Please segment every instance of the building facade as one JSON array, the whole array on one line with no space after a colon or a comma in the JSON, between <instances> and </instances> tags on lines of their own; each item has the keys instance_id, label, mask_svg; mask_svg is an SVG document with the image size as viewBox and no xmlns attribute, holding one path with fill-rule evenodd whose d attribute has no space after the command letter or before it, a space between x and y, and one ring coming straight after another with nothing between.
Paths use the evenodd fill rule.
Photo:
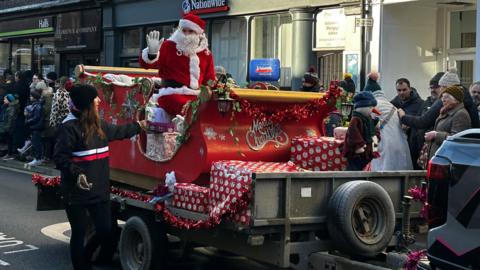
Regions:
<instances>
[{"instance_id":1,"label":"building facade","mask_svg":"<svg viewBox=\"0 0 480 270\"><path fill-rule=\"evenodd\" d=\"M381 84L391 98L395 95L395 80L402 77L408 78L424 99L430 95L429 86L429 80L436 73L452 67L457 68L462 84L468 87L474 81L480 79L479 72L478 49L479 45L477 31L478 20L476 0L372 0L372 16L375 24L371 30L370 53L368 66L381 72Z\"/></svg>"},{"instance_id":2,"label":"building facade","mask_svg":"<svg viewBox=\"0 0 480 270\"><path fill-rule=\"evenodd\" d=\"M196 12L207 21L207 33L216 65L222 65L242 86L247 82L249 61L258 58L276 58L280 60L281 70L279 86L285 89L300 89L303 75L311 65L316 66L322 82L326 84L332 79L337 79L342 76L342 72L347 70L357 75L359 66L360 30L355 25L355 20L360 14L359 1L345 0L270 0L260 1L228 0L142 1L113 0L103 6L104 48L102 63L109 66L138 66L137 58L141 48L145 47L145 35L152 30L157 30L167 39L173 31L185 10Z\"/></svg>"},{"instance_id":3,"label":"building facade","mask_svg":"<svg viewBox=\"0 0 480 270\"><path fill-rule=\"evenodd\" d=\"M0 75L7 69L14 71L31 70L36 73L41 73L45 75L53 70L59 74L71 74L75 65L82 63L94 65L100 65L100 54L102 50L102 13L101 6L97 1L81 0L58 0L54 1L40 0L5 0L0 2Z\"/></svg>"}]
</instances>

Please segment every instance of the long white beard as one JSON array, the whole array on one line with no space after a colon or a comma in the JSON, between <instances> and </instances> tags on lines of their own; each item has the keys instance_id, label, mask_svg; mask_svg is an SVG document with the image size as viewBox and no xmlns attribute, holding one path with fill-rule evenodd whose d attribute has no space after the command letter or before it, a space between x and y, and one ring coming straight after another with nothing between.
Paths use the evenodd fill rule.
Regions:
<instances>
[{"instance_id":1,"label":"long white beard","mask_svg":"<svg viewBox=\"0 0 480 270\"><path fill-rule=\"evenodd\" d=\"M169 39L175 42L177 50L183 54L187 56L197 53L208 48L208 41L204 34L195 34L185 35L179 27L172 35Z\"/></svg>"}]
</instances>

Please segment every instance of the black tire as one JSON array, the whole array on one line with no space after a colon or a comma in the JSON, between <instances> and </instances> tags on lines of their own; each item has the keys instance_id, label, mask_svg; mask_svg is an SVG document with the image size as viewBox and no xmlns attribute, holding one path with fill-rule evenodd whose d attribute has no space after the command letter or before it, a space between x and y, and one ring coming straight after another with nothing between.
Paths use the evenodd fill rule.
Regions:
<instances>
[{"instance_id":1,"label":"black tire","mask_svg":"<svg viewBox=\"0 0 480 270\"><path fill-rule=\"evenodd\" d=\"M134 216L134 217L129 218L125 224L120 236L119 251L121 265L123 270L151 270L162 269L164 264L163 259L165 250L161 248L165 246L165 239L161 236L161 232L156 232L154 226L149 226L139 217Z\"/></svg>"},{"instance_id":2,"label":"black tire","mask_svg":"<svg viewBox=\"0 0 480 270\"><path fill-rule=\"evenodd\" d=\"M328 218L327 223L328 231L335 248L347 254L362 257L373 257L377 255L385 249L393 236L395 224L395 211L391 200L387 192L379 185L373 182L367 181L351 181L340 186L329 200L328 209Z\"/></svg>"}]
</instances>

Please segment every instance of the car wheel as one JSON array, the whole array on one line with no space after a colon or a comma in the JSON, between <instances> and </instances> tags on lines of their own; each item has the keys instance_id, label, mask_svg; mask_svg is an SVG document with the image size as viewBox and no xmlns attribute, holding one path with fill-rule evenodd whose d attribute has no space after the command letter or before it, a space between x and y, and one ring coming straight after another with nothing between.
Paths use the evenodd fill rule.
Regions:
<instances>
[{"instance_id":1,"label":"car wheel","mask_svg":"<svg viewBox=\"0 0 480 270\"><path fill-rule=\"evenodd\" d=\"M329 200L328 209L328 218L327 223L328 231L334 245L338 250L351 255L363 257L371 257L375 256L384 250L390 241L394 232L395 222L395 211L391 200L387 192L379 185L373 182L367 181L351 181L340 186Z\"/></svg>"}]
</instances>

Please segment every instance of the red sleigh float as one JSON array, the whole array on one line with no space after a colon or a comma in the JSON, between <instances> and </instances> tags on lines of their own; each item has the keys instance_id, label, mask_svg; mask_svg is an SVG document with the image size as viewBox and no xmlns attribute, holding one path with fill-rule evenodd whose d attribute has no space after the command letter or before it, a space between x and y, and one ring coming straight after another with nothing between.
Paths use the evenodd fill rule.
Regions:
<instances>
[{"instance_id":1,"label":"red sleigh float","mask_svg":"<svg viewBox=\"0 0 480 270\"><path fill-rule=\"evenodd\" d=\"M218 101L214 98L198 107L198 119L192 122L188 132L189 137L180 145L172 158L164 161L154 161L145 155L146 133L141 133L139 140L126 140L111 143L110 158L111 176L113 180L144 188L151 189L164 179L167 172L175 171L177 182L189 182L204 183L208 182L212 162L220 160L269 161L287 162L290 157L290 140L298 136L324 136L323 120L334 107L339 90L333 83L328 93L313 93L289 91L272 91L245 89L233 89L233 94L244 110L233 115L219 112ZM141 109L151 94L157 74L156 70L87 66L79 65L76 70L77 79L90 81L97 87L101 99L100 112L106 121L120 124L142 119L145 114ZM123 81L111 82L112 74L117 75L122 74L130 78L130 83ZM286 111L290 115L282 115Z\"/></svg>"}]
</instances>

